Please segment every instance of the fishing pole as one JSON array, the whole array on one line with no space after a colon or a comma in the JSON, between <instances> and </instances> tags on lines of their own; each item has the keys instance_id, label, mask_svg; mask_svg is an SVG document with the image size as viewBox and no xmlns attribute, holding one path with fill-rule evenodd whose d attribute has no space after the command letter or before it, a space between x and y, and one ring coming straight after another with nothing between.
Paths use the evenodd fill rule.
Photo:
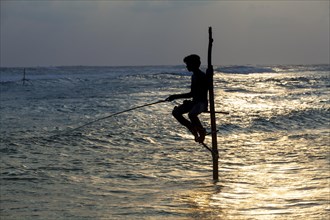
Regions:
<instances>
[{"instance_id":1,"label":"fishing pole","mask_svg":"<svg viewBox=\"0 0 330 220\"><path fill-rule=\"evenodd\" d=\"M165 100L161 100L154 102L145 104L121 111L108 115L104 117L99 118L89 122L77 127L65 132L61 134L57 134L50 137L53 137L61 135L66 135L73 132L78 130L82 128L97 122L103 120L110 118L117 115L125 113L131 111L141 108L157 104L169 101L166 98ZM228 114L230 113L224 112L215 112L217 113ZM204 111L207 113L209 113L209 111ZM216 133L218 131L217 129ZM212 133L211 131L210 135Z\"/></svg>"},{"instance_id":2,"label":"fishing pole","mask_svg":"<svg viewBox=\"0 0 330 220\"><path fill-rule=\"evenodd\" d=\"M117 115L131 111L137 109L153 105L157 104L168 101L166 100L161 100L154 102L145 104L143 105L138 106L128 109L114 113L107 116L103 117L97 119L84 124L78 127L72 129L64 133L65 134L67 134L75 131L92 124L102 120L104 120Z\"/></svg>"}]
</instances>

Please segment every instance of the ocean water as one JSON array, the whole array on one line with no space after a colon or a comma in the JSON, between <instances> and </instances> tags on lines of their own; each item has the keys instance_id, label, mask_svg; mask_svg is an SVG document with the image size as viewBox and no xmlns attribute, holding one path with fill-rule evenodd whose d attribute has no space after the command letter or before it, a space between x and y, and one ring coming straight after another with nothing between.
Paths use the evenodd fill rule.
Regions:
<instances>
[{"instance_id":1,"label":"ocean water","mask_svg":"<svg viewBox=\"0 0 330 220\"><path fill-rule=\"evenodd\" d=\"M330 156L329 145L330 79L330 65L274 65L270 66L215 66L214 82L216 111L229 111L229 115L217 114L219 161L219 182L212 181L212 159L210 153L194 141L192 136L171 117L171 110L183 100L156 104L118 115L71 132L76 127L119 111L165 99L170 94L188 92L190 84L190 75L183 66L99 67L42 67L25 69L27 81L22 82L23 68L1 68L0 82L1 146L1 168L0 213L1 219L219 219L223 220L232 219L330 219ZM202 114L200 118L205 126L210 129L209 114ZM205 143L210 145L211 138L207 137Z\"/></svg>"}]
</instances>

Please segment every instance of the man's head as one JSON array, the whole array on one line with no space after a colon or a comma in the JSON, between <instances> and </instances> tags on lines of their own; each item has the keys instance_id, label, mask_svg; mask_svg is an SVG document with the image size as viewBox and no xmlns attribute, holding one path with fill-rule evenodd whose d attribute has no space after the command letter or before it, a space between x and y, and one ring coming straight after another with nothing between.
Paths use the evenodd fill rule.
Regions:
<instances>
[{"instance_id":1,"label":"man's head","mask_svg":"<svg viewBox=\"0 0 330 220\"><path fill-rule=\"evenodd\" d=\"M199 68L201 64L200 57L198 55L194 54L190 55L184 58L184 63L186 63L187 70L189 71L193 71L199 69Z\"/></svg>"}]
</instances>

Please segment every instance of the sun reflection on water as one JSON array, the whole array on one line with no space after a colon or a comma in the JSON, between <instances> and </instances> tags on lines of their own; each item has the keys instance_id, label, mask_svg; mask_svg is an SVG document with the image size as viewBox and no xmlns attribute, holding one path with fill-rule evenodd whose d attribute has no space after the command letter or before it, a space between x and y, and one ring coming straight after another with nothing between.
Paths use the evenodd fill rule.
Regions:
<instances>
[{"instance_id":1,"label":"sun reflection on water","mask_svg":"<svg viewBox=\"0 0 330 220\"><path fill-rule=\"evenodd\" d=\"M307 219L326 219L328 216L324 212L325 208L329 210L329 199L330 195L329 186L329 162L318 148L313 150L312 143L303 138L296 138L300 135L304 136L304 134L298 134L294 137L283 134L277 134L269 133L268 135L256 133L252 135L242 135L238 138L243 141L236 146L230 144L226 144L226 139L234 138L229 136L221 138L220 155L220 181L214 185L205 185L205 188L195 190L180 198L186 203L190 204L189 207L192 216L203 219L203 215L208 217L205 219L284 219L300 217ZM323 153L327 152L327 149L323 149Z\"/></svg>"},{"instance_id":2,"label":"sun reflection on water","mask_svg":"<svg viewBox=\"0 0 330 220\"><path fill-rule=\"evenodd\" d=\"M223 88L216 91L216 109L231 111L229 116L219 115L216 122L223 128L218 137L218 145L220 156L220 181L212 186L206 184L204 189L198 189L190 191L180 197L182 201L188 204L192 217L196 219L254 219L329 219L330 213L329 203L330 199L330 158L328 147L323 143L329 143L329 129L323 129L313 130L313 125L318 119L313 118L314 112L323 111L326 104L322 102L316 93L309 93L314 89L306 87L299 89L291 90L290 84L303 84L299 81L288 81L286 76L279 74L272 74L241 76L225 76L218 73L216 77L219 87L223 86L221 77L224 76L233 86L229 89ZM232 132L225 127L235 124L240 132ZM302 125L310 122L310 127L301 128ZM306 97L300 94L311 94Z\"/></svg>"}]
</instances>

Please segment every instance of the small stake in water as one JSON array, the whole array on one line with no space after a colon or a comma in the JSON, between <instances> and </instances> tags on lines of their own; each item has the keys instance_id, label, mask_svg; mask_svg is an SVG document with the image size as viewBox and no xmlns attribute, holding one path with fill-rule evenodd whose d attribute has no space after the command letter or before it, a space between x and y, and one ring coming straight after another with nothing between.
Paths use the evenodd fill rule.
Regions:
<instances>
[{"instance_id":1,"label":"small stake in water","mask_svg":"<svg viewBox=\"0 0 330 220\"><path fill-rule=\"evenodd\" d=\"M24 68L23 73L22 85L25 85L25 82L28 81L29 81L26 77L26 68Z\"/></svg>"},{"instance_id":2,"label":"small stake in water","mask_svg":"<svg viewBox=\"0 0 330 220\"><path fill-rule=\"evenodd\" d=\"M25 85L26 77L26 72L24 67L23 73L23 77L22 82L23 80L23 85Z\"/></svg>"}]
</instances>

